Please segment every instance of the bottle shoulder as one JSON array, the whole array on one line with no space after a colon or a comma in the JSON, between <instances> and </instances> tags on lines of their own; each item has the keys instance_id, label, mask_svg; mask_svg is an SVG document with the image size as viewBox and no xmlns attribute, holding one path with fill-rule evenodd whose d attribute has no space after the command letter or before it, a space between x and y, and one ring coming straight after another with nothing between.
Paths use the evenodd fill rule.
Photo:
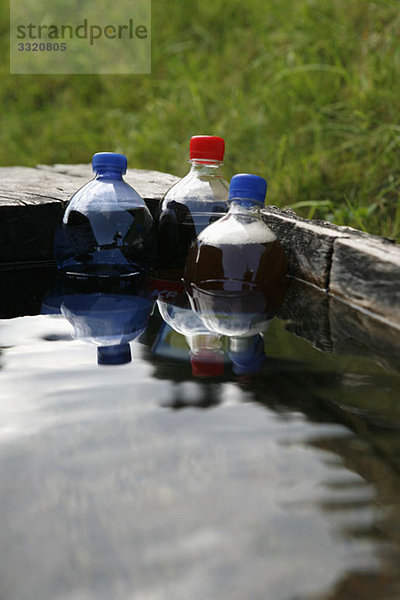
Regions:
<instances>
[{"instance_id":1,"label":"bottle shoulder","mask_svg":"<svg viewBox=\"0 0 400 600\"><path fill-rule=\"evenodd\" d=\"M226 215L210 225L199 234L199 241L208 245L212 245L217 246L223 244L233 244L238 246L249 243L260 244L271 243L277 240L277 238L273 231L269 228L259 215L257 216L250 214L228 212Z\"/></svg>"},{"instance_id":2,"label":"bottle shoulder","mask_svg":"<svg viewBox=\"0 0 400 600\"><path fill-rule=\"evenodd\" d=\"M86 209L95 210L127 210L140 207L148 209L144 201L141 197L127 182L122 179L113 179L95 179L89 182L79 189L71 198L68 205L67 210L77 210L81 211Z\"/></svg>"},{"instance_id":3,"label":"bottle shoulder","mask_svg":"<svg viewBox=\"0 0 400 600\"><path fill-rule=\"evenodd\" d=\"M188 205L192 205L200 201L210 203L217 201L224 204L228 208L229 185L221 176L198 175L190 172L170 188L165 195L161 203L162 210L166 209L169 203L173 201Z\"/></svg>"},{"instance_id":4,"label":"bottle shoulder","mask_svg":"<svg viewBox=\"0 0 400 600\"><path fill-rule=\"evenodd\" d=\"M157 304L161 315L164 321L173 329L177 332L184 335L190 335L196 333L208 332L204 325L196 313L190 308L185 308L170 304L161 300L157 300Z\"/></svg>"}]
</instances>

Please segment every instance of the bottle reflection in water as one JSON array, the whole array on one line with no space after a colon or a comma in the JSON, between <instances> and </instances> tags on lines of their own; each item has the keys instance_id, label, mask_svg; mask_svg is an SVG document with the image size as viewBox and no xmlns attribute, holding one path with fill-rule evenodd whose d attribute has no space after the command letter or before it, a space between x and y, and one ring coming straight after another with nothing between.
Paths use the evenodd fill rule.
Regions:
<instances>
[{"instance_id":1,"label":"bottle reflection in water","mask_svg":"<svg viewBox=\"0 0 400 600\"><path fill-rule=\"evenodd\" d=\"M192 284L190 302L194 312L207 330L227 340L227 355L234 373L239 376L252 376L259 372L265 360L264 343L263 335L267 330L273 315L269 310L264 296L258 288L250 289L238 289L238 283L235 282L236 290L228 289L216 291L205 291Z\"/></svg>"},{"instance_id":2,"label":"bottle reflection in water","mask_svg":"<svg viewBox=\"0 0 400 600\"><path fill-rule=\"evenodd\" d=\"M136 286L132 289L102 289L102 285L92 283L86 284L76 280L65 278L58 281L58 286L48 294L43 303L42 313L52 313L59 312L70 322L74 329L73 337L95 345L97 349L98 363L104 365L123 364L131 361L131 354L129 342L140 336L146 328L154 303L148 296L145 289L141 289Z\"/></svg>"},{"instance_id":3,"label":"bottle reflection in water","mask_svg":"<svg viewBox=\"0 0 400 600\"><path fill-rule=\"evenodd\" d=\"M152 304L148 299L139 296L108 294L84 294L74 295L64 298L61 308L62 315L74 326L74 337L94 344L98 347L98 364L122 364L131 360L131 356L129 342L138 337L145 329L151 312Z\"/></svg>"},{"instance_id":4,"label":"bottle reflection in water","mask_svg":"<svg viewBox=\"0 0 400 600\"><path fill-rule=\"evenodd\" d=\"M96 173L96 178L76 192L72 198L65 212L62 224L56 233L55 254L58 267L63 271L71 275L103 277L116 276L130 276L150 269L154 264L156 250L153 218L145 203L136 191L124 181L122 175L126 172L127 162L123 155L111 153L96 153L93 158L93 169Z\"/></svg>"},{"instance_id":5,"label":"bottle reflection in water","mask_svg":"<svg viewBox=\"0 0 400 600\"><path fill-rule=\"evenodd\" d=\"M238 282L225 282L218 280L218 290L204 289L193 284L190 285L190 304L206 328L221 335L240 337L247 337L266 330L270 321L274 316L269 303L260 289L256 286L242 285Z\"/></svg>"},{"instance_id":6,"label":"bottle reflection in water","mask_svg":"<svg viewBox=\"0 0 400 600\"><path fill-rule=\"evenodd\" d=\"M216 303L208 303L204 309L196 312L190 308L189 302L185 304L183 295L179 304L169 302L158 299L157 304L162 318L173 330L185 336L190 349L190 357L193 375L199 377L210 377L224 374L226 364L230 363L234 374L240 376L251 376L259 372L265 360L263 333L267 330L270 322L270 316L256 309L263 310L263 304L256 306L253 302L251 314L247 309L248 294L236 295L236 299L232 304L232 297L225 298L223 305ZM219 311L214 313L213 307Z\"/></svg>"},{"instance_id":7,"label":"bottle reflection in water","mask_svg":"<svg viewBox=\"0 0 400 600\"><path fill-rule=\"evenodd\" d=\"M188 298L182 287L181 292L174 295L172 299L169 295L169 302L162 298L162 293L157 301L158 308L163 319L173 330L185 337L190 349L190 360L192 368L192 375L199 377L212 377L224 374L224 353L220 335L208 330L197 314L191 309Z\"/></svg>"},{"instance_id":8,"label":"bottle reflection in water","mask_svg":"<svg viewBox=\"0 0 400 600\"><path fill-rule=\"evenodd\" d=\"M228 354L232 364L232 369L235 374L241 377L255 375L261 370L262 366L266 359L264 345L264 338L260 333L247 337L231 337L229 340L229 347Z\"/></svg>"}]
</instances>

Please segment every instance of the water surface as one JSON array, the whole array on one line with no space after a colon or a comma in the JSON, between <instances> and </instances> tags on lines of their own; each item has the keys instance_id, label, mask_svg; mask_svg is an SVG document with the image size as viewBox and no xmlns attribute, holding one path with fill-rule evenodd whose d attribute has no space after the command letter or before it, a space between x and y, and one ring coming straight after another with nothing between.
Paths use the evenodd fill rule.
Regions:
<instances>
[{"instance_id":1,"label":"water surface","mask_svg":"<svg viewBox=\"0 0 400 600\"><path fill-rule=\"evenodd\" d=\"M6 600L188 600L206 599L337 600L394 600L400 597L399 541L400 534L399 411L399 374L394 336L381 325L349 327L358 319L347 311L324 313L324 298L309 305L320 315L307 324L284 311L263 334L265 357L256 374L238 375L225 357L224 374L203 379L193 376L187 341L176 332L166 330L156 307L144 332L130 343L132 362L115 366L97 365L95 345L73 338L73 326L61 315L12 315L8 304L0 322L0 553L0 598ZM39 291L33 314L41 304Z\"/></svg>"}]
</instances>

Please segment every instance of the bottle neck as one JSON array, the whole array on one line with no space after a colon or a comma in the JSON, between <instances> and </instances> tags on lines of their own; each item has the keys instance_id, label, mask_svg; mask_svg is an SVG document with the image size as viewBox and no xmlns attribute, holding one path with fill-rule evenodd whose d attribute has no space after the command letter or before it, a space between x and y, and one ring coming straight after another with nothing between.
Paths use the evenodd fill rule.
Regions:
<instances>
[{"instance_id":1,"label":"bottle neck","mask_svg":"<svg viewBox=\"0 0 400 600\"><path fill-rule=\"evenodd\" d=\"M214 160L208 159L192 159L189 161L191 164L191 168L190 173L203 176L221 177L221 168L223 164L221 161Z\"/></svg>"},{"instance_id":2,"label":"bottle neck","mask_svg":"<svg viewBox=\"0 0 400 600\"><path fill-rule=\"evenodd\" d=\"M97 180L110 179L121 180L123 179L123 175L121 171L120 170L106 169L96 172L95 179Z\"/></svg>"},{"instance_id":3,"label":"bottle neck","mask_svg":"<svg viewBox=\"0 0 400 600\"><path fill-rule=\"evenodd\" d=\"M221 342L220 335L212 332L208 333L198 333L186 336L186 340L190 348L191 352L195 354L210 353L221 353Z\"/></svg>"},{"instance_id":4,"label":"bottle neck","mask_svg":"<svg viewBox=\"0 0 400 600\"><path fill-rule=\"evenodd\" d=\"M230 201L229 212L232 214L245 214L250 216L259 217L261 216L261 208L264 206L259 202L254 200L250 199L233 199Z\"/></svg>"},{"instance_id":5,"label":"bottle neck","mask_svg":"<svg viewBox=\"0 0 400 600\"><path fill-rule=\"evenodd\" d=\"M259 337L259 334L251 336L241 337L233 336L229 338L228 343L230 352L237 353L247 352L254 342L255 339Z\"/></svg>"}]
</instances>

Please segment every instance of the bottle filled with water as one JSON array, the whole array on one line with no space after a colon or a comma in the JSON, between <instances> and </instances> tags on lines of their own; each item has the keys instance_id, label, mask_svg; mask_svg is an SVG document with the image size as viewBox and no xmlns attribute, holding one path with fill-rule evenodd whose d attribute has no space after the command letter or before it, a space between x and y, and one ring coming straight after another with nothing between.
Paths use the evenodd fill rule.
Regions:
<instances>
[{"instance_id":1,"label":"bottle filled with water","mask_svg":"<svg viewBox=\"0 0 400 600\"><path fill-rule=\"evenodd\" d=\"M152 268L156 256L154 223L150 212L142 198L123 178L127 168L127 160L124 155L110 152L102 152L94 155L92 163L95 179L85 185L74 194L68 205L55 239L55 257L59 268L68 275L92 277L130 277L147 271Z\"/></svg>"}]
</instances>

